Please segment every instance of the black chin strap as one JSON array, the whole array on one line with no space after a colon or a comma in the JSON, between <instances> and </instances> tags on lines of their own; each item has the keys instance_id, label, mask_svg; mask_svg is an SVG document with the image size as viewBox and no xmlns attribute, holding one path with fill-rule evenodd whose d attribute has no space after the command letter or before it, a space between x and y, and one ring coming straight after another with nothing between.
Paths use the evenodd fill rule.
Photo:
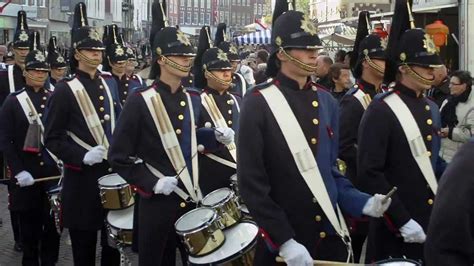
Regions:
<instances>
[{"instance_id":1,"label":"black chin strap","mask_svg":"<svg viewBox=\"0 0 474 266\"><path fill-rule=\"evenodd\" d=\"M166 64L175 69L186 73L190 72L191 68L191 66L184 66L177 63L173 61L165 56L161 56L161 59L164 60L165 64Z\"/></svg>"},{"instance_id":2,"label":"black chin strap","mask_svg":"<svg viewBox=\"0 0 474 266\"><path fill-rule=\"evenodd\" d=\"M425 85L429 85L430 86L432 85L434 80L430 80L423 77L413 70L409 65L405 64L403 64L403 66L406 70L407 69L409 75L412 76L412 77Z\"/></svg>"},{"instance_id":3,"label":"black chin strap","mask_svg":"<svg viewBox=\"0 0 474 266\"><path fill-rule=\"evenodd\" d=\"M314 72L317 70L317 66L313 66L305 63L287 53L283 48L280 48L280 50L288 59L294 63L300 68L309 72Z\"/></svg>"},{"instance_id":4,"label":"black chin strap","mask_svg":"<svg viewBox=\"0 0 474 266\"><path fill-rule=\"evenodd\" d=\"M229 87L231 86L232 82L231 80L229 81L224 80L219 78L209 71L207 70L205 70L205 74L207 75L207 78L211 79L222 85Z\"/></svg>"}]
</instances>

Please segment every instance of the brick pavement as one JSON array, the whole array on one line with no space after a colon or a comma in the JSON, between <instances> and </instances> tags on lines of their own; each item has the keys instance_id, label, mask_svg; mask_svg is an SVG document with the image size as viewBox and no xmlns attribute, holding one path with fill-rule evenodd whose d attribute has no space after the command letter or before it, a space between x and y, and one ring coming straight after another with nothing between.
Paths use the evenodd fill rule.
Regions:
<instances>
[{"instance_id":1,"label":"brick pavement","mask_svg":"<svg viewBox=\"0 0 474 266\"><path fill-rule=\"evenodd\" d=\"M3 221L3 224L0 228L0 266L12 266L21 265L22 253L13 250L14 242L13 235L11 227L7 201L7 189L5 185L0 185L0 217ZM73 265L72 250L69 242L68 241L68 235L67 230L62 233L61 239L60 250L58 265ZM133 265L138 265L138 256L127 249L126 253L129 257ZM98 242L96 265L99 265L100 259L100 254L99 249L100 245ZM178 253L177 255L177 266L182 266ZM100 242L100 236L97 241Z\"/></svg>"}]
</instances>

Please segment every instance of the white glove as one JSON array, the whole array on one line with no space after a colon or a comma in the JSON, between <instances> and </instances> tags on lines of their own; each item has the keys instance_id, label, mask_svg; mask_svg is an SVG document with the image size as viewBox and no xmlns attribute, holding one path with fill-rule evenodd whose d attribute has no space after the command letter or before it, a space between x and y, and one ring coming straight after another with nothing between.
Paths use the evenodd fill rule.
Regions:
<instances>
[{"instance_id":1,"label":"white glove","mask_svg":"<svg viewBox=\"0 0 474 266\"><path fill-rule=\"evenodd\" d=\"M100 145L93 147L92 149L85 154L83 161L84 164L92 166L93 165L102 162L105 156L107 151L104 146Z\"/></svg>"},{"instance_id":2,"label":"white glove","mask_svg":"<svg viewBox=\"0 0 474 266\"><path fill-rule=\"evenodd\" d=\"M26 171L22 171L16 175L15 178L17 179L20 186L20 187L24 187L33 185L35 183L34 179L30 173Z\"/></svg>"},{"instance_id":3,"label":"white glove","mask_svg":"<svg viewBox=\"0 0 474 266\"><path fill-rule=\"evenodd\" d=\"M305 247L293 239L290 239L281 246L279 250L279 255L284 259L285 263L289 266L313 266L313 260L311 256Z\"/></svg>"},{"instance_id":4,"label":"white glove","mask_svg":"<svg viewBox=\"0 0 474 266\"><path fill-rule=\"evenodd\" d=\"M377 218L381 217L389 207L391 203L391 198L387 198L389 199L384 203L382 203L383 200L385 196L386 195L376 194L370 198L369 199L366 203L362 211L365 215Z\"/></svg>"},{"instance_id":5,"label":"white glove","mask_svg":"<svg viewBox=\"0 0 474 266\"><path fill-rule=\"evenodd\" d=\"M220 128L216 128L215 131L216 140L221 143L225 145L228 145L234 142L234 137L235 133L233 129L231 128L224 128L218 127Z\"/></svg>"},{"instance_id":6,"label":"white glove","mask_svg":"<svg viewBox=\"0 0 474 266\"><path fill-rule=\"evenodd\" d=\"M426 239L426 237L425 233L423 229L415 220L411 219L408 222L399 229L404 239L404 242L409 243L424 243Z\"/></svg>"},{"instance_id":7,"label":"white glove","mask_svg":"<svg viewBox=\"0 0 474 266\"><path fill-rule=\"evenodd\" d=\"M178 179L174 176L166 176L164 177L159 179L157 183L155 185L153 189L155 194L161 194L168 195L172 193L175 189L176 188L178 183Z\"/></svg>"}]
</instances>

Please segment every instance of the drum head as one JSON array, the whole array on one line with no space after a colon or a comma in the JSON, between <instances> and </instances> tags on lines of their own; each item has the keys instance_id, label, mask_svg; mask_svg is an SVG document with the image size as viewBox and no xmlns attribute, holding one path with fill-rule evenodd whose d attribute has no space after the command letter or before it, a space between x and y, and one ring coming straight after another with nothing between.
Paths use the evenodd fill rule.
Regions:
<instances>
[{"instance_id":1,"label":"drum head","mask_svg":"<svg viewBox=\"0 0 474 266\"><path fill-rule=\"evenodd\" d=\"M179 218L175 224L176 231L181 232L187 232L192 231L199 228L213 220L216 216L216 212L211 208L201 207L188 212Z\"/></svg>"},{"instance_id":2,"label":"drum head","mask_svg":"<svg viewBox=\"0 0 474 266\"><path fill-rule=\"evenodd\" d=\"M133 225L134 207L132 206L125 209L119 210L112 210L108 212L107 217L107 222L112 226L116 228L132 230L133 229Z\"/></svg>"},{"instance_id":3,"label":"drum head","mask_svg":"<svg viewBox=\"0 0 474 266\"><path fill-rule=\"evenodd\" d=\"M207 255L201 257L197 257L189 256L189 262L196 265L205 264L222 263L222 262L230 260L239 256L243 250L245 250L251 246L255 241L257 237L258 233L258 227L254 223L248 222L242 222L224 231L225 237L225 242L220 248L213 252Z\"/></svg>"},{"instance_id":4,"label":"drum head","mask_svg":"<svg viewBox=\"0 0 474 266\"><path fill-rule=\"evenodd\" d=\"M203 198L202 203L204 206L208 206L211 207L219 204L226 200L231 195L232 191L228 188L222 188L211 192L205 197Z\"/></svg>"},{"instance_id":5,"label":"drum head","mask_svg":"<svg viewBox=\"0 0 474 266\"><path fill-rule=\"evenodd\" d=\"M98 181L99 185L106 187L116 186L126 184L128 183L121 177L118 174L114 173L115 174L111 174L101 177Z\"/></svg>"},{"instance_id":6,"label":"drum head","mask_svg":"<svg viewBox=\"0 0 474 266\"><path fill-rule=\"evenodd\" d=\"M422 264L417 262L413 260L400 258L396 258L394 259L389 259L381 261L375 263L375 265L394 266L421 266Z\"/></svg>"}]
</instances>

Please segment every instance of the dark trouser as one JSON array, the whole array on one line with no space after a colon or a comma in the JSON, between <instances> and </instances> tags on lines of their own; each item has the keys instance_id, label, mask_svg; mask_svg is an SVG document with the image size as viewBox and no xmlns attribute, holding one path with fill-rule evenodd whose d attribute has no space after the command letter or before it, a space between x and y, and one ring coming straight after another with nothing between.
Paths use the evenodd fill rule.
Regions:
<instances>
[{"instance_id":1,"label":"dark trouser","mask_svg":"<svg viewBox=\"0 0 474 266\"><path fill-rule=\"evenodd\" d=\"M92 230L85 230L69 229L70 238L71 238L74 262L74 266L84 266L95 265L96 253L97 235L97 231ZM108 245L107 230L105 227L101 230L101 266L112 266L120 264L120 255L118 251Z\"/></svg>"},{"instance_id":2,"label":"dark trouser","mask_svg":"<svg viewBox=\"0 0 474 266\"><path fill-rule=\"evenodd\" d=\"M169 196L155 196L151 199L141 198L139 208L139 266L174 266L176 262L176 248L180 250L183 265L187 265L187 256L184 247L175 230L174 224L181 215L193 208L192 204L187 204L186 208L179 208L179 200L176 195L172 194Z\"/></svg>"},{"instance_id":3,"label":"dark trouser","mask_svg":"<svg viewBox=\"0 0 474 266\"><path fill-rule=\"evenodd\" d=\"M347 258L347 250L345 245L339 237L335 236L327 236L326 238L318 240L314 240L317 242L313 252L310 250L308 250L314 259L320 260L333 261L345 262ZM276 265L275 259L278 254L278 250L273 254L268 248L264 240L260 236L257 242L257 246L254 260L253 265L257 266L266 265L264 266Z\"/></svg>"},{"instance_id":4,"label":"dark trouser","mask_svg":"<svg viewBox=\"0 0 474 266\"><path fill-rule=\"evenodd\" d=\"M403 237L395 235L393 232L388 229L383 219L372 219L370 225L368 243L368 248L372 250L371 252L375 257L374 261L379 261L391 258L405 258L417 261L422 262L424 257L423 248L423 244L411 243L404 243Z\"/></svg>"},{"instance_id":5,"label":"dark trouser","mask_svg":"<svg viewBox=\"0 0 474 266\"><path fill-rule=\"evenodd\" d=\"M368 263L373 260L372 256L368 253L369 249L366 248L365 253L366 254L362 254L363 245L366 240L368 236L369 224L369 218L365 219L350 219L351 236L353 252L354 252L354 262L358 263L362 255L366 258L362 263Z\"/></svg>"},{"instance_id":6,"label":"dark trouser","mask_svg":"<svg viewBox=\"0 0 474 266\"><path fill-rule=\"evenodd\" d=\"M49 214L46 204L42 210L35 210L23 211L19 213L20 219L21 241L23 248L23 256L22 265L40 265L39 260L41 260L41 265L55 265L59 250L59 240L60 238L55 228L53 219Z\"/></svg>"},{"instance_id":7,"label":"dark trouser","mask_svg":"<svg viewBox=\"0 0 474 266\"><path fill-rule=\"evenodd\" d=\"M21 241L20 234L20 212L10 210L10 212L11 224L15 242L19 242Z\"/></svg>"}]
</instances>

